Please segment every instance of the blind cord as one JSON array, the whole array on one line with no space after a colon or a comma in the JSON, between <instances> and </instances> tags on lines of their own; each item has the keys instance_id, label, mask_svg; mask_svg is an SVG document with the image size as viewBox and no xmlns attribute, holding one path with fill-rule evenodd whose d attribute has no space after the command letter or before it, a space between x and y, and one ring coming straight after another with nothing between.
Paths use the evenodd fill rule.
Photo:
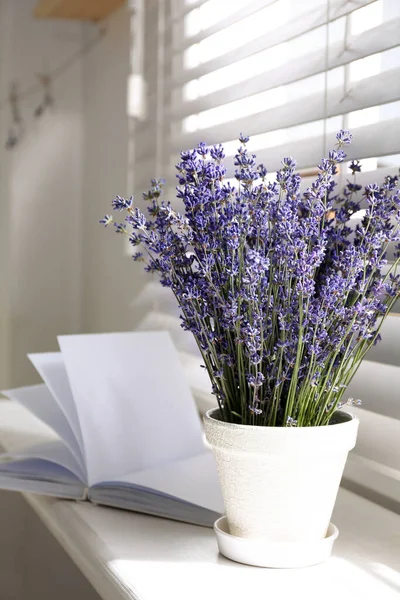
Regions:
<instances>
[{"instance_id":1,"label":"blind cord","mask_svg":"<svg viewBox=\"0 0 400 600\"><path fill-rule=\"evenodd\" d=\"M329 56L329 35L330 13L330 0L327 0L326 7L326 31L325 54L325 61L324 84L324 109L323 132L323 143L322 154L325 155L327 151L327 128L328 106L328 78Z\"/></svg>"}]
</instances>

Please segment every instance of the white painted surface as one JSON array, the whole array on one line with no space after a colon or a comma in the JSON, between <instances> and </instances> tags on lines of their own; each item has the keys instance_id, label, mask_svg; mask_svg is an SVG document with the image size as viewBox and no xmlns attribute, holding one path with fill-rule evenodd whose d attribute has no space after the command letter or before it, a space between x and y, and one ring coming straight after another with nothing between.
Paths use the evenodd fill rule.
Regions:
<instances>
[{"instance_id":1,"label":"white painted surface","mask_svg":"<svg viewBox=\"0 0 400 600\"><path fill-rule=\"evenodd\" d=\"M216 541L212 530L153 517L81 503L30 495L25 496L29 503L104 600L189 600L213 600L218 598L264 600L272 595L281 598L297 597L312 600L335 600L339 597L363 600L396 600L400 591L400 516L376 505L345 490L340 490L332 521L339 527L340 535L334 546L333 555L326 563L305 569L281 570L267 570L248 567L228 561L218 554ZM4 403L1 412L0 442L8 450L7 425L10 403ZM30 596L15 596L16 600L24 600ZM37 600L48 600L44 594ZM42 569L42 577L46 578L46 571ZM60 571L57 580L63 581ZM53 567L60 569L60 561ZM14 523L15 531L21 526ZM14 498L18 503L20 495Z\"/></svg>"},{"instance_id":2,"label":"white painted surface","mask_svg":"<svg viewBox=\"0 0 400 600\"><path fill-rule=\"evenodd\" d=\"M345 490L340 490L333 520L339 528L340 534L334 546L333 555L326 563L305 569L283 570L264 570L233 563L218 554L215 538L212 530L132 513L77 503L34 496L27 497L30 504L89 580L104 600L136 599L145 600L204 600L221 598L263 600L267 597L306 597L310 600L334 600L340 597L356 600L397 600L400 590L400 517Z\"/></svg>"},{"instance_id":3,"label":"white painted surface","mask_svg":"<svg viewBox=\"0 0 400 600\"><path fill-rule=\"evenodd\" d=\"M35 374L25 355L29 351L51 350L56 347L56 334L64 332L72 333L80 329L81 295L82 291L80 261L81 231L82 109L82 64L78 61L52 86L56 102L54 111L36 120L32 114L42 100L41 91L23 100L20 106L26 132L19 145L11 151L6 151L4 146L10 121L9 109L0 112L0 212L0 265L1 269L0 316L0 373L2 386L31 384ZM32 12L37 0L0 0L0 100L8 96L10 82L14 80L22 91L36 82L36 74L56 67L82 46L82 26L76 22L41 21L33 19Z\"/></svg>"},{"instance_id":4,"label":"white painted surface","mask_svg":"<svg viewBox=\"0 0 400 600\"><path fill-rule=\"evenodd\" d=\"M99 600L99 596L60 545L21 495L8 492L0 492L0 527L1 531L0 560L0 600Z\"/></svg>"},{"instance_id":5,"label":"white painted surface","mask_svg":"<svg viewBox=\"0 0 400 600\"><path fill-rule=\"evenodd\" d=\"M2 275L0 290L0 387L12 387L36 382L34 371L26 358L26 353L57 350L56 335L67 333L125 330L134 326L135 317L132 302L141 280L141 268L124 255L124 243L100 226L99 219L110 210L113 196L133 193L127 189L129 126L126 110L130 49L129 15L124 6L104 22L107 32L103 39L54 83L55 110L35 120L32 114L42 99L40 91L20 104L26 131L25 137L13 151L6 151L4 147L10 121L9 109L0 111L0 271ZM36 73L53 69L98 35L98 26L76 22L34 20L31 14L37 0L0 0L0 101L8 97L10 81L16 81L22 90L36 82Z\"/></svg>"},{"instance_id":6,"label":"white painted surface","mask_svg":"<svg viewBox=\"0 0 400 600\"><path fill-rule=\"evenodd\" d=\"M36 121L32 114L43 98L40 92L22 101L21 110L27 135L13 151L5 151L5 146L10 120L9 108L0 111L0 389L35 382L35 372L26 357L26 352L57 349L56 334L78 332L81 326L81 248L82 120L82 64L78 62L55 83L53 88L56 104L53 112ZM0 496L0 600L40 600L80 598L91 600L97 597L85 580L28 507L22 497L3 492ZM16 81L21 91L36 82L36 74L56 67L82 46L82 25L76 22L38 21L31 17L36 0L0 0L0 102L8 96L10 82Z\"/></svg>"},{"instance_id":7,"label":"white painted surface","mask_svg":"<svg viewBox=\"0 0 400 600\"><path fill-rule=\"evenodd\" d=\"M130 196L134 190L128 189L128 159L129 121L126 110L130 47L129 15L123 7L106 20L107 34L100 44L85 57L83 69L84 85L84 140L85 166L83 176L83 267L85 275L84 289L83 332L121 331L133 328L135 318L132 303L136 292L139 288L143 269L125 254L124 240L98 224L105 213L111 213L111 202L115 195ZM85 29L85 38L89 39L94 33L89 24ZM142 190L136 190L140 199Z\"/></svg>"}]
</instances>

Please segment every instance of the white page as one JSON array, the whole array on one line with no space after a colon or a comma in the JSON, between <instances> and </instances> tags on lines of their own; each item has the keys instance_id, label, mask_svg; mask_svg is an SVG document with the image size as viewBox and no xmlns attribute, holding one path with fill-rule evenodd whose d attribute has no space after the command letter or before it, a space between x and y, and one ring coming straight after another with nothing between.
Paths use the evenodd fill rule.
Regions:
<instances>
[{"instance_id":1,"label":"white page","mask_svg":"<svg viewBox=\"0 0 400 600\"><path fill-rule=\"evenodd\" d=\"M218 513L223 514L224 510L223 501L215 461L211 452L205 451L200 455L145 471L132 473L124 477L121 482L141 486L167 494Z\"/></svg>"},{"instance_id":2,"label":"white page","mask_svg":"<svg viewBox=\"0 0 400 600\"><path fill-rule=\"evenodd\" d=\"M38 494L71 500L85 500L85 485L74 480L66 482L64 481L60 483L54 482L45 482L37 480L22 479L18 479L12 476L12 475L0 474L0 489L17 492Z\"/></svg>"},{"instance_id":3,"label":"white page","mask_svg":"<svg viewBox=\"0 0 400 600\"><path fill-rule=\"evenodd\" d=\"M129 332L125 333L61 336L59 341L77 409L86 451L86 461L89 485L120 477L127 473L150 468L187 457L199 454L204 450L200 420L176 351L168 334L164 332Z\"/></svg>"},{"instance_id":4,"label":"white page","mask_svg":"<svg viewBox=\"0 0 400 600\"><path fill-rule=\"evenodd\" d=\"M57 433L71 451L84 472L85 470L85 465L79 445L73 432L64 414L45 384L30 386L1 392L10 399L18 402Z\"/></svg>"},{"instance_id":5,"label":"white page","mask_svg":"<svg viewBox=\"0 0 400 600\"><path fill-rule=\"evenodd\" d=\"M78 482L82 483L80 479L69 470L59 464L45 460L36 458L25 458L15 461L10 461L0 460L0 475L9 475L18 477L23 472L27 479L36 479L38 476L43 477L43 480L51 480L59 482Z\"/></svg>"},{"instance_id":6,"label":"white page","mask_svg":"<svg viewBox=\"0 0 400 600\"><path fill-rule=\"evenodd\" d=\"M0 404L0 425L1 441L8 452L0 455L0 461L35 459L58 464L71 471L85 484L86 483L78 463L65 445L50 428L17 402L2 400ZM1 475L0 489L5 489L4 482L5 475ZM47 469L45 464L43 474ZM16 489L11 486L6 489Z\"/></svg>"},{"instance_id":7,"label":"white page","mask_svg":"<svg viewBox=\"0 0 400 600\"><path fill-rule=\"evenodd\" d=\"M36 493L79 500L84 498L86 485L70 471L57 464L39 459L27 459L21 461L10 463L0 463L0 489L5 490Z\"/></svg>"},{"instance_id":8,"label":"white page","mask_svg":"<svg viewBox=\"0 0 400 600\"><path fill-rule=\"evenodd\" d=\"M59 439L55 432L22 406L19 403L4 399L0 403L0 411L1 416L0 423L0 438L2 443L9 453L16 453L23 449L32 447Z\"/></svg>"},{"instance_id":9,"label":"white page","mask_svg":"<svg viewBox=\"0 0 400 600\"><path fill-rule=\"evenodd\" d=\"M40 375L63 412L68 421L70 426L74 433L80 448L82 456L84 453L84 448L78 414L76 408L63 358L61 352L55 352L51 353L45 353L29 354L28 357L31 362Z\"/></svg>"},{"instance_id":10,"label":"white page","mask_svg":"<svg viewBox=\"0 0 400 600\"><path fill-rule=\"evenodd\" d=\"M2 462L10 462L28 459L39 459L59 465L70 471L85 484L85 474L78 462L71 452L61 440L54 440L31 447L21 447L10 452L0 455L0 472Z\"/></svg>"}]
</instances>

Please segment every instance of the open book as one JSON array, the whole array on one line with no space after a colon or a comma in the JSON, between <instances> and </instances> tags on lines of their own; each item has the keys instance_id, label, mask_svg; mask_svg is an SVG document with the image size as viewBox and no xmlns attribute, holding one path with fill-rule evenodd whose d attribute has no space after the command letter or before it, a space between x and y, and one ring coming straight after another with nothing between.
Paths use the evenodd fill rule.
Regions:
<instances>
[{"instance_id":1,"label":"open book","mask_svg":"<svg viewBox=\"0 0 400 600\"><path fill-rule=\"evenodd\" d=\"M169 335L164 332L130 332L125 333L61 336L58 340L61 352L28 355L45 384L5 391L3 395L22 405L48 426L50 434L33 437L27 432L20 436L12 451L0 456L0 488L5 489L38 493L79 500L87 499L93 502L174 519L210 527L224 509L213 456L205 446L199 417L179 359Z\"/></svg>"}]
</instances>

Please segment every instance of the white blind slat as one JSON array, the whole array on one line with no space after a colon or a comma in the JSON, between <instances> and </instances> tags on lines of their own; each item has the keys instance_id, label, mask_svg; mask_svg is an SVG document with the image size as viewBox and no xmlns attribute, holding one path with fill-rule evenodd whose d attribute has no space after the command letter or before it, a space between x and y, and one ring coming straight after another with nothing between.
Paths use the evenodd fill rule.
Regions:
<instances>
[{"instance_id":1,"label":"white blind slat","mask_svg":"<svg viewBox=\"0 0 400 600\"><path fill-rule=\"evenodd\" d=\"M400 431L400 421L362 408L352 407L351 410L360 420L360 429L355 450L357 454L397 470L400 476L400 445L398 442Z\"/></svg>"},{"instance_id":2,"label":"white blind slat","mask_svg":"<svg viewBox=\"0 0 400 600\"><path fill-rule=\"evenodd\" d=\"M393 418L400 420L400 404L399 400L400 388L400 366L386 365L386 364L364 360L345 393L346 398L362 399L362 408L374 412ZM379 345L385 345L385 338L383 338Z\"/></svg>"},{"instance_id":3,"label":"white blind slat","mask_svg":"<svg viewBox=\"0 0 400 600\"><path fill-rule=\"evenodd\" d=\"M238 9L216 23L204 29L196 35L184 37L183 35L181 40L175 40L173 47L173 51L178 52L183 50L191 45L199 42L205 38L224 29L253 14L258 11L267 7L272 4L274 4L276 0L248 0L247 2L241 3L241 5Z\"/></svg>"},{"instance_id":4,"label":"white blind slat","mask_svg":"<svg viewBox=\"0 0 400 600\"><path fill-rule=\"evenodd\" d=\"M183 132L172 137L170 148L176 153L183 149L194 147L200 141L206 141L217 140L221 141L235 139L238 135L239 129L249 135L253 135L290 127L363 109L400 100L400 66L356 82L351 86L348 92L344 93L343 86L337 86L329 91L325 102L325 93L323 92L292 101L268 110L263 110L247 117L242 118L239 123L234 120L190 133ZM150 160L153 153L153 143L157 128L157 123L151 120L136 133L137 144L140 149L140 161ZM385 154L379 150L381 138L377 138L376 142L377 148L376 156Z\"/></svg>"},{"instance_id":5,"label":"white blind slat","mask_svg":"<svg viewBox=\"0 0 400 600\"><path fill-rule=\"evenodd\" d=\"M374 156L395 154L398 150L399 142L397 138L391 135L393 131L399 131L400 123L400 118L364 126L353 130L354 137L351 145L346 148L346 153L349 160ZM317 165L321 158L325 153L323 149L323 142L320 137L316 137L288 143L275 147L257 151L257 157L259 161L265 164L270 171L275 171L279 169L281 165L282 158L286 156L294 156L297 160L298 168L304 168ZM233 173L233 158L228 157L227 162L228 170ZM382 137L380 145L380 153L377 152L377 140Z\"/></svg>"},{"instance_id":6,"label":"white blind slat","mask_svg":"<svg viewBox=\"0 0 400 600\"><path fill-rule=\"evenodd\" d=\"M175 136L172 147L175 152L183 148L193 148L200 140L228 140L235 139L239 135L238 127L248 135L255 135L261 132L264 133L322 119L385 103L400 100L400 67L352 84L349 92L344 96L343 86L339 86L329 91L326 106L324 92L303 98L301 103L297 99L284 105L261 111L248 117L242 118L239 123L235 120L191 133ZM379 138L375 141L377 149L377 155L381 154L379 148L381 140Z\"/></svg>"},{"instance_id":7,"label":"white blind slat","mask_svg":"<svg viewBox=\"0 0 400 600\"><path fill-rule=\"evenodd\" d=\"M392 133L400 131L400 117L355 128L352 131L354 137L351 145L346 148L346 153L349 160L391 155L399 153L399 139ZM269 147L254 150L257 155L257 161L264 164L270 172L278 170L281 166L282 159L286 156L293 156L297 161L298 169L315 167L325 154L325 147L322 136L314 136ZM228 177L232 177L234 173L233 156L227 156L224 162L228 171ZM220 138L213 133L206 141L210 145L221 142ZM171 154L171 165L179 161L179 154ZM167 176L171 176L171 166L167 170ZM203 140L203 136L199 133L198 140ZM334 135L330 136L334 144ZM249 150L252 149L250 140ZM371 181L375 176L371 175Z\"/></svg>"},{"instance_id":8,"label":"white blind slat","mask_svg":"<svg viewBox=\"0 0 400 600\"><path fill-rule=\"evenodd\" d=\"M337 42L329 47L327 61L324 53L319 50L290 61L286 64L274 69L269 70L253 79L247 80L192 101L176 103L171 107L172 117L179 118L222 104L228 99L231 101L246 97L252 94L269 90L284 85L324 72L326 68L329 70L382 51L388 50L399 45L400 18L385 22L356 36L349 37L348 43L345 49L342 41ZM191 80L190 71L185 73L185 81Z\"/></svg>"},{"instance_id":9,"label":"white blind slat","mask_svg":"<svg viewBox=\"0 0 400 600\"><path fill-rule=\"evenodd\" d=\"M387 365L392 365L400 368L400 315L393 314L388 316L381 329L382 341L377 345L372 347L367 356L368 360ZM399 410L400 410L400 384L399 384L396 391Z\"/></svg>"},{"instance_id":10,"label":"white blind slat","mask_svg":"<svg viewBox=\"0 0 400 600\"><path fill-rule=\"evenodd\" d=\"M178 21L182 20L186 14L208 2L210 0L194 0L190 3L186 4L181 2L181 0L174 0L171 15L171 22Z\"/></svg>"},{"instance_id":11,"label":"white blind slat","mask_svg":"<svg viewBox=\"0 0 400 600\"><path fill-rule=\"evenodd\" d=\"M359 418L360 423L356 447L349 455L344 472L344 485L346 486L346 480L362 487L359 489L355 488L356 492L371 498L377 502L385 504L386 499L392 500L398 511L400 507L400 446L398 442L400 434L400 420L362 408L351 407L351 411ZM376 401L376 406L379 407L379 396ZM377 496L370 496L371 491Z\"/></svg>"},{"instance_id":12,"label":"white blind slat","mask_svg":"<svg viewBox=\"0 0 400 600\"><path fill-rule=\"evenodd\" d=\"M214 58L194 68L185 70L181 70L173 73L173 84L176 86L182 85L189 80L198 78L206 74L272 47L284 42L289 41L296 37L325 25L327 22L327 12L325 7L312 9L295 20L291 21L268 32L268 35L264 35L256 38L247 44L238 47L220 56ZM335 19L351 13L355 10L367 5L375 0L360 0L356 3L350 2L343 2L343 0L331 0L331 13ZM173 55L172 49L166 48L166 55Z\"/></svg>"},{"instance_id":13,"label":"white blind slat","mask_svg":"<svg viewBox=\"0 0 400 600\"><path fill-rule=\"evenodd\" d=\"M399 512L400 508L400 472L376 461L362 457L354 451L349 454L347 461L341 485L349 490L383 506L390 509ZM396 429L390 432L398 438L400 434L400 429ZM374 444L377 437L375 433L374 440Z\"/></svg>"}]
</instances>

